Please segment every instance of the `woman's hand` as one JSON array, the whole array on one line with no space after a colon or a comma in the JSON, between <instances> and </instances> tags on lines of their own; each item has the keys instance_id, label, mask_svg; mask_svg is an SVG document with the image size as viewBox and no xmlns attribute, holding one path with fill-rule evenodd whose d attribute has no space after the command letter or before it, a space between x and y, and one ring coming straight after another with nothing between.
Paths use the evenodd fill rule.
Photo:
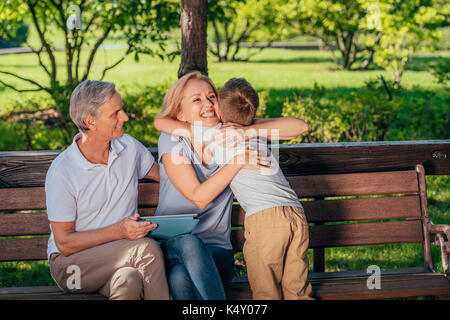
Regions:
<instances>
[{"instance_id":1,"label":"woman's hand","mask_svg":"<svg viewBox=\"0 0 450 320\"><path fill-rule=\"evenodd\" d=\"M265 155L261 155L259 151L255 150L254 146L248 145L243 149L229 162L234 163L241 165L241 168L254 170L269 170L273 165L269 157Z\"/></svg>"},{"instance_id":2,"label":"woman's hand","mask_svg":"<svg viewBox=\"0 0 450 320\"><path fill-rule=\"evenodd\" d=\"M245 127L238 124L233 123L229 122L229 123L224 124L221 128L216 130L213 134L213 140L217 145L221 145L226 144L227 150L235 147L240 143L244 141L248 140L244 129Z\"/></svg>"}]
</instances>

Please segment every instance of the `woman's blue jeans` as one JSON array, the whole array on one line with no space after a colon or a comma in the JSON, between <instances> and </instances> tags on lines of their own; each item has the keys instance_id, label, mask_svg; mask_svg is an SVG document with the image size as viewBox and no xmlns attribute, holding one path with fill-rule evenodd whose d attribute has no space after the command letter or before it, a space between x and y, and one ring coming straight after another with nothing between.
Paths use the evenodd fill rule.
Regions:
<instances>
[{"instance_id":1,"label":"woman's blue jeans","mask_svg":"<svg viewBox=\"0 0 450 320\"><path fill-rule=\"evenodd\" d=\"M161 245L166 258L166 263L168 270L168 280L169 286L173 299L178 300L224 300L226 297L224 288L229 284L233 276L234 258L233 251L214 246L207 246L196 236L191 234L187 234L168 239Z\"/></svg>"}]
</instances>

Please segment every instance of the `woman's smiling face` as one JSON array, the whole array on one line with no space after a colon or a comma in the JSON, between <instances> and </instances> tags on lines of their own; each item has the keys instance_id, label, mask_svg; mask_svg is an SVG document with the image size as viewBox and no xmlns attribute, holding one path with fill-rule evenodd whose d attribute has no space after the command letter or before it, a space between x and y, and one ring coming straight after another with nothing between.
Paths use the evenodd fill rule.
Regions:
<instances>
[{"instance_id":1,"label":"woman's smiling face","mask_svg":"<svg viewBox=\"0 0 450 320\"><path fill-rule=\"evenodd\" d=\"M188 81L184 89L179 111L176 119L192 124L207 127L212 127L217 125L220 121L216 112L218 109L218 102L216 94L214 90L210 85L210 84L202 80L193 78Z\"/></svg>"}]
</instances>

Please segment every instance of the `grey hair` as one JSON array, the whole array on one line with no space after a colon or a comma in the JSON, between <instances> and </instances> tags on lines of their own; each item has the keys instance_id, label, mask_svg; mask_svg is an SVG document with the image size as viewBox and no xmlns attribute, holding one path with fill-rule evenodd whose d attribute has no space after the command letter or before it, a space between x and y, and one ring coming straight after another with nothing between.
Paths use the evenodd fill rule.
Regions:
<instances>
[{"instance_id":1,"label":"grey hair","mask_svg":"<svg viewBox=\"0 0 450 320\"><path fill-rule=\"evenodd\" d=\"M116 91L114 83L110 82L90 80L85 80L76 87L72 93L70 103L70 117L80 131L85 132L89 130L84 121L85 117L89 115L95 118L98 116L100 106L108 102Z\"/></svg>"}]
</instances>

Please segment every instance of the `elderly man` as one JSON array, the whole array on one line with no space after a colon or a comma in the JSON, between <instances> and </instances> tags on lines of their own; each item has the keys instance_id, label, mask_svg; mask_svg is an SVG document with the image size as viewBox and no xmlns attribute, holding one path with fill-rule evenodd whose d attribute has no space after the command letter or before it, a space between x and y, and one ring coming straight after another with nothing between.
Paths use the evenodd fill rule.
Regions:
<instances>
[{"instance_id":1,"label":"elderly man","mask_svg":"<svg viewBox=\"0 0 450 320\"><path fill-rule=\"evenodd\" d=\"M74 138L73 143L54 160L47 174L45 186L48 218L50 222L51 232L47 250L51 274L60 288L69 292L98 292L111 299L169 299L169 292L165 272L163 256L158 243L145 235L157 226L148 222L137 221L138 179L149 178L159 181L159 168L152 155L141 143L123 132L123 124L129 119L123 108L122 100L113 83L87 80L77 86L72 94L70 104L70 116L80 131Z\"/></svg>"}]
</instances>

